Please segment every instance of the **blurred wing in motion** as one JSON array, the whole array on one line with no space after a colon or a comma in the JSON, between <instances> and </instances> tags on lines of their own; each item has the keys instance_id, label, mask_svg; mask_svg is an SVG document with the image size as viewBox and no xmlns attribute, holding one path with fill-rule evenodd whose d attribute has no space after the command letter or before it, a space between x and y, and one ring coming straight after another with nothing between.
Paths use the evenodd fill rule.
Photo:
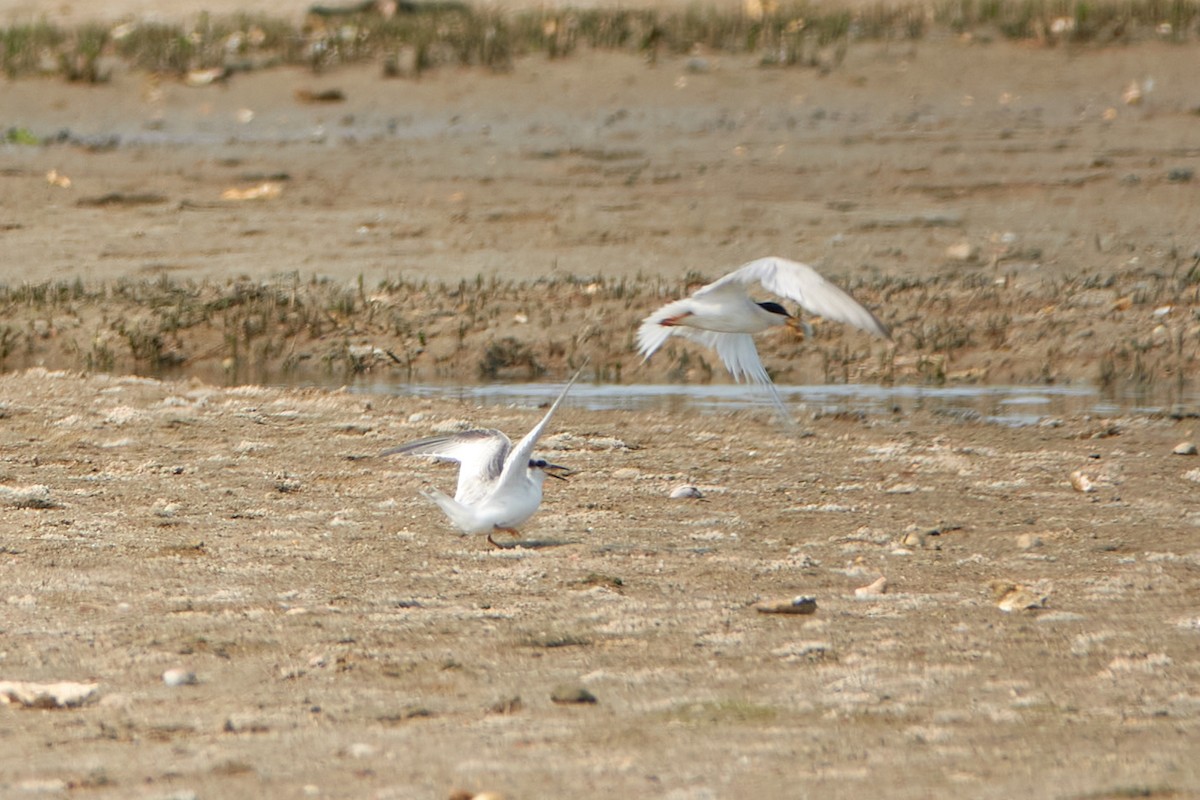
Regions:
<instances>
[{"instance_id":1,"label":"blurred wing in motion","mask_svg":"<svg viewBox=\"0 0 1200 800\"><path fill-rule=\"evenodd\" d=\"M455 501L468 506L478 501L488 494L502 475L507 457L512 449L510 440L502 431L491 429L479 429L421 439L386 450L381 455L401 454L430 456L460 464Z\"/></svg>"},{"instance_id":2,"label":"blurred wing in motion","mask_svg":"<svg viewBox=\"0 0 1200 800\"><path fill-rule=\"evenodd\" d=\"M886 339L891 339L890 331L875 315L834 284L829 282L811 266L779 257L766 257L749 262L731 273L697 291L695 296L729 289L729 284L739 284L743 287L758 283L767 291L796 302L808 312L855 327Z\"/></svg>"}]
</instances>

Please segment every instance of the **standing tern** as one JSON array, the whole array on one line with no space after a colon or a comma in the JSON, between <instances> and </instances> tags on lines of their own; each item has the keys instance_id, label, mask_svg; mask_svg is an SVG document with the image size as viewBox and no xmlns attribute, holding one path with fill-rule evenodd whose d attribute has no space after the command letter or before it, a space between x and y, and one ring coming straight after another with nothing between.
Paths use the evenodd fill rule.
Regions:
<instances>
[{"instance_id":1,"label":"standing tern","mask_svg":"<svg viewBox=\"0 0 1200 800\"><path fill-rule=\"evenodd\" d=\"M564 473L571 472L568 468L531 457L534 447L561 403L582 372L582 367L570 380L539 423L514 446L503 432L493 429L479 429L421 439L385 451L382 455L401 454L431 456L460 463L456 493L453 498L435 489L422 490L421 494L437 504L455 527L465 535L486 533L488 542L495 547L501 547L491 536L498 531L520 536L518 527L531 518L540 505L544 481L547 476L565 480Z\"/></svg>"},{"instance_id":2,"label":"standing tern","mask_svg":"<svg viewBox=\"0 0 1200 800\"><path fill-rule=\"evenodd\" d=\"M792 420L759 357L752 335L776 326L786 325L794 330L810 332L809 326L777 303L754 301L746 291L756 283L769 292L796 302L808 312L851 325L889 340L891 332L875 315L808 265L778 257L765 257L747 263L716 281L704 286L688 297L667 304L643 320L638 331L638 348L645 362L673 334L681 335L715 350L735 380L740 382L745 378L768 387L772 398L783 419Z\"/></svg>"}]
</instances>

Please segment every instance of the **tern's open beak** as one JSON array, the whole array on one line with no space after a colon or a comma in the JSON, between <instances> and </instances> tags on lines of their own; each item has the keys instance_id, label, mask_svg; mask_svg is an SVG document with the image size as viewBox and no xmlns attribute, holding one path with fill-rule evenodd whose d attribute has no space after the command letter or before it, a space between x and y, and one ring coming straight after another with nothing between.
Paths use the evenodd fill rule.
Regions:
<instances>
[{"instance_id":1,"label":"tern's open beak","mask_svg":"<svg viewBox=\"0 0 1200 800\"><path fill-rule=\"evenodd\" d=\"M573 471L570 468L553 464L546 464L546 466L542 467L547 476L559 479L560 480L567 480L567 476Z\"/></svg>"}]
</instances>

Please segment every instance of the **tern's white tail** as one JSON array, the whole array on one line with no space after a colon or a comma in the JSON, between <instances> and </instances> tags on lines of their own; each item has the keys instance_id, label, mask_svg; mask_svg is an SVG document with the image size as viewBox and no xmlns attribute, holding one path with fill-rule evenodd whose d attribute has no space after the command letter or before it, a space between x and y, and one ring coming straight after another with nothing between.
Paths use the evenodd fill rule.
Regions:
<instances>
[{"instance_id":1,"label":"tern's white tail","mask_svg":"<svg viewBox=\"0 0 1200 800\"><path fill-rule=\"evenodd\" d=\"M422 495L438 505L443 512L451 521L453 525L463 533L475 533L476 515L470 508L458 502L451 497L435 489L427 489L421 491Z\"/></svg>"}]
</instances>

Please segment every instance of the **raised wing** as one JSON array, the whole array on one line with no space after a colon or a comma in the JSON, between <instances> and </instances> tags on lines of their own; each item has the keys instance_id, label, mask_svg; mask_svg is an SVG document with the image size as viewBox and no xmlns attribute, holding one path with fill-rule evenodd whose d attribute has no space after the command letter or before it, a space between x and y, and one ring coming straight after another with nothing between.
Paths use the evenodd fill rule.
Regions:
<instances>
[{"instance_id":1,"label":"raised wing","mask_svg":"<svg viewBox=\"0 0 1200 800\"><path fill-rule=\"evenodd\" d=\"M500 478L511 447L510 439L502 431L491 429L479 429L421 439L386 450L381 455L401 454L431 456L460 463L455 500L464 505L471 505L486 495Z\"/></svg>"},{"instance_id":2,"label":"raised wing","mask_svg":"<svg viewBox=\"0 0 1200 800\"><path fill-rule=\"evenodd\" d=\"M792 419L779 393L762 363L751 335L740 333L726 333L680 327L676 330L678 334L715 350L727 369L736 381L741 382L743 379L766 386L773 402L782 417L791 423Z\"/></svg>"},{"instance_id":3,"label":"raised wing","mask_svg":"<svg viewBox=\"0 0 1200 800\"><path fill-rule=\"evenodd\" d=\"M828 281L811 266L779 257L766 257L749 262L731 273L697 291L694 295L727 291L734 285L745 287L756 282L769 292L798 303L808 312L850 325L890 340L890 331L876 316L841 289Z\"/></svg>"},{"instance_id":4,"label":"raised wing","mask_svg":"<svg viewBox=\"0 0 1200 800\"><path fill-rule=\"evenodd\" d=\"M534 448L538 440L548 425L553 415L571 388L583 372L582 366L570 380L550 407L540 422L521 439L512 449L504 465L503 471L498 482L503 485L523 477Z\"/></svg>"}]
</instances>

